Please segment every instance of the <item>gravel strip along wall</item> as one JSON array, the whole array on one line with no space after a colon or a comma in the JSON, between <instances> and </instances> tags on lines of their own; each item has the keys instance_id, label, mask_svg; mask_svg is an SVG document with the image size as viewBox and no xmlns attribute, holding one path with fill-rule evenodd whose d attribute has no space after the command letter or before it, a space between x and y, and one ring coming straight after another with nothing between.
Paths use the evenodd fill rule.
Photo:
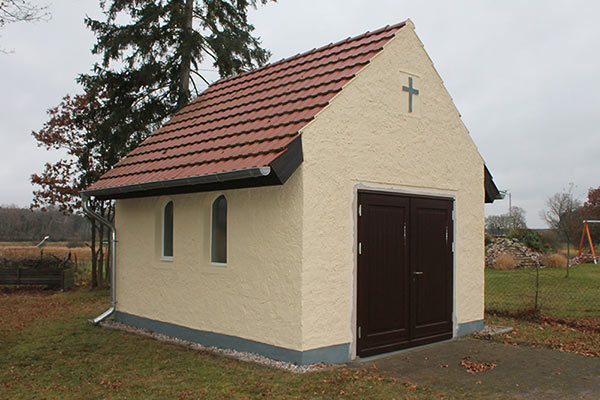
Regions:
<instances>
[{"instance_id":1,"label":"gravel strip along wall","mask_svg":"<svg viewBox=\"0 0 600 400\"><path fill-rule=\"evenodd\" d=\"M148 330L133 327L111 320L105 320L100 325L106 328L120 330L129 332L153 338L162 341L200 351L204 351L236 360L255 363L268 367L280 369L295 373L302 373L318 371L330 369L339 367L337 365L322 363L307 365L298 365L291 363L274 360L254 353L241 352L233 350L214 347L208 347L192 342L183 340Z\"/></svg>"}]
</instances>

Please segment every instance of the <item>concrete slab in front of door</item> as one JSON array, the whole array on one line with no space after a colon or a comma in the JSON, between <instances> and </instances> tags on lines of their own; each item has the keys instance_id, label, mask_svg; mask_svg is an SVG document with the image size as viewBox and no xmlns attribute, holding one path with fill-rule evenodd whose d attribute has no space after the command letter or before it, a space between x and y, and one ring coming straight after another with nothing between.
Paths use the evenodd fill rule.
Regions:
<instances>
[{"instance_id":1,"label":"concrete slab in front of door","mask_svg":"<svg viewBox=\"0 0 600 400\"><path fill-rule=\"evenodd\" d=\"M453 338L433 343L430 343L418 346L410 347L392 352L384 353L366 357L358 357L354 360L347 364L350 366L358 366L367 364L372 365L376 361L387 358L396 356L419 349L424 348L435 345L439 343L446 343L457 339Z\"/></svg>"},{"instance_id":2,"label":"concrete slab in front of door","mask_svg":"<svg viewBox=\"0 0 600 400\"><path fill-rule=\"evenodd\" d=\"M600 358L520 346L514 346L466 337L432 344L348 363L349 368L368 368L374 365L381 371L402 381L446 392L469 393L477 398L552 399L597 399L600 392ZM481 363L494 363L495 367L484 372L470 373L460 363L464 360Z\"/></svg>"}]
</instances>

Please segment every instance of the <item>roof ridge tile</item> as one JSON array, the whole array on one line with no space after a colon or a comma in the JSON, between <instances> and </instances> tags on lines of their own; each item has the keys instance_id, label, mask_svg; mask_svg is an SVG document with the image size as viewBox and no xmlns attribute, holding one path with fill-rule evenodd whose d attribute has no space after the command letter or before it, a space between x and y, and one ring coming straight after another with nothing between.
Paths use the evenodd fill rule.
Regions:
<instances>
[{"instance_id":1,"label":"roof ridge tile","mask_svg":"<svg viewBox=\"0 0 600 400\"><path fill-rule=\"evenodd\" d=\"M279 70L273 71L266 74L259 76L262 77L274 74L282 70L289 69L295 66L300 65L329 56L335 55L344 52L352 50L358 48L387 39L391 38L393 35L388 36L390 37L379 38L367 43L348 48L341 51L323 55L312 60L309 60L302 63L296 64L291 64L287 67ZM198 97L194 102L205 94L212 94L220 90L231 88L237 85L241 85L252 80L246 80L222 87L215 87L218 86L216 82L213 84ZM257 71L261 70L265 71L266 67L256 70ZM309 55L313 53L309 52L304 55ZM285 59L286 62L292 59ZM355 38L351 38L353 42Z\"/></svg>"}]
</instances>

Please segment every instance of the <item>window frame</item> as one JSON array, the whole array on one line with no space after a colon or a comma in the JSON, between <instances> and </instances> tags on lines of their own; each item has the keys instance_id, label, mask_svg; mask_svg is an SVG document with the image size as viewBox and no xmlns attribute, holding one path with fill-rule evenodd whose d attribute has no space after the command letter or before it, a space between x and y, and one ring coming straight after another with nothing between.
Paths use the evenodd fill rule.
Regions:
<instances>
[{"instance_id":1,"label":"window frame","mask_svg":"<svg viewBox=\"0 0 600 400\"><path fill-rule=\"evenodd\" d=\"M169 199L165 203L162 208L161 219L161 261L172 262L174 259L174 204L173 200ZM166 208L170 203L172 208L171 223L171 248L172 256L165 255L165 226Z\"/></svg>"},{"instance_id":2,"label":"window frame","mask_svg":"<svg viewBox=\"0 0 600 400\"><path fill-rule=\"evenodd\" d=\"M220 194L215 197L211 203L210 208L210 228L209 256L209 260L211 265L221 267L225 267L229 264L227 262L228 256L228 249L227 242L228 234L227 236L228 226L228 202L227 198L224 194ZM226 203L226 210L225 215L226 219L225 230L225 262L213 261L213 232L214 210L214 206L217 200L219 200L222 196Z\"/></svg>"}]
</instances>

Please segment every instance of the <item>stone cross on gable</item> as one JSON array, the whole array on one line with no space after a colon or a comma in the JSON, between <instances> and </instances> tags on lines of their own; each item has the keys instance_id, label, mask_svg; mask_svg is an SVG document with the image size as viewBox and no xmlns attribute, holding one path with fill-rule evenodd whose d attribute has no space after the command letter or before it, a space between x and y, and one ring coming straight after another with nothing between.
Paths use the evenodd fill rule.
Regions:
<instances>
[{"instance_id":1,"label":"stone cross on gable","mask_svg":"<svg viewBox=\"0 0 600 400\"><path fill-rule=\"evenodd\" d=\"M408 92L409 94L409 113L412 113L413 109L412 105L413 103L413 95L417 95L419 94L419 90L414 88L413 85L413 81L412 77L409 77L409 86L404 86L403 85L402 90Z\"/></svg>"}]
</instances>

